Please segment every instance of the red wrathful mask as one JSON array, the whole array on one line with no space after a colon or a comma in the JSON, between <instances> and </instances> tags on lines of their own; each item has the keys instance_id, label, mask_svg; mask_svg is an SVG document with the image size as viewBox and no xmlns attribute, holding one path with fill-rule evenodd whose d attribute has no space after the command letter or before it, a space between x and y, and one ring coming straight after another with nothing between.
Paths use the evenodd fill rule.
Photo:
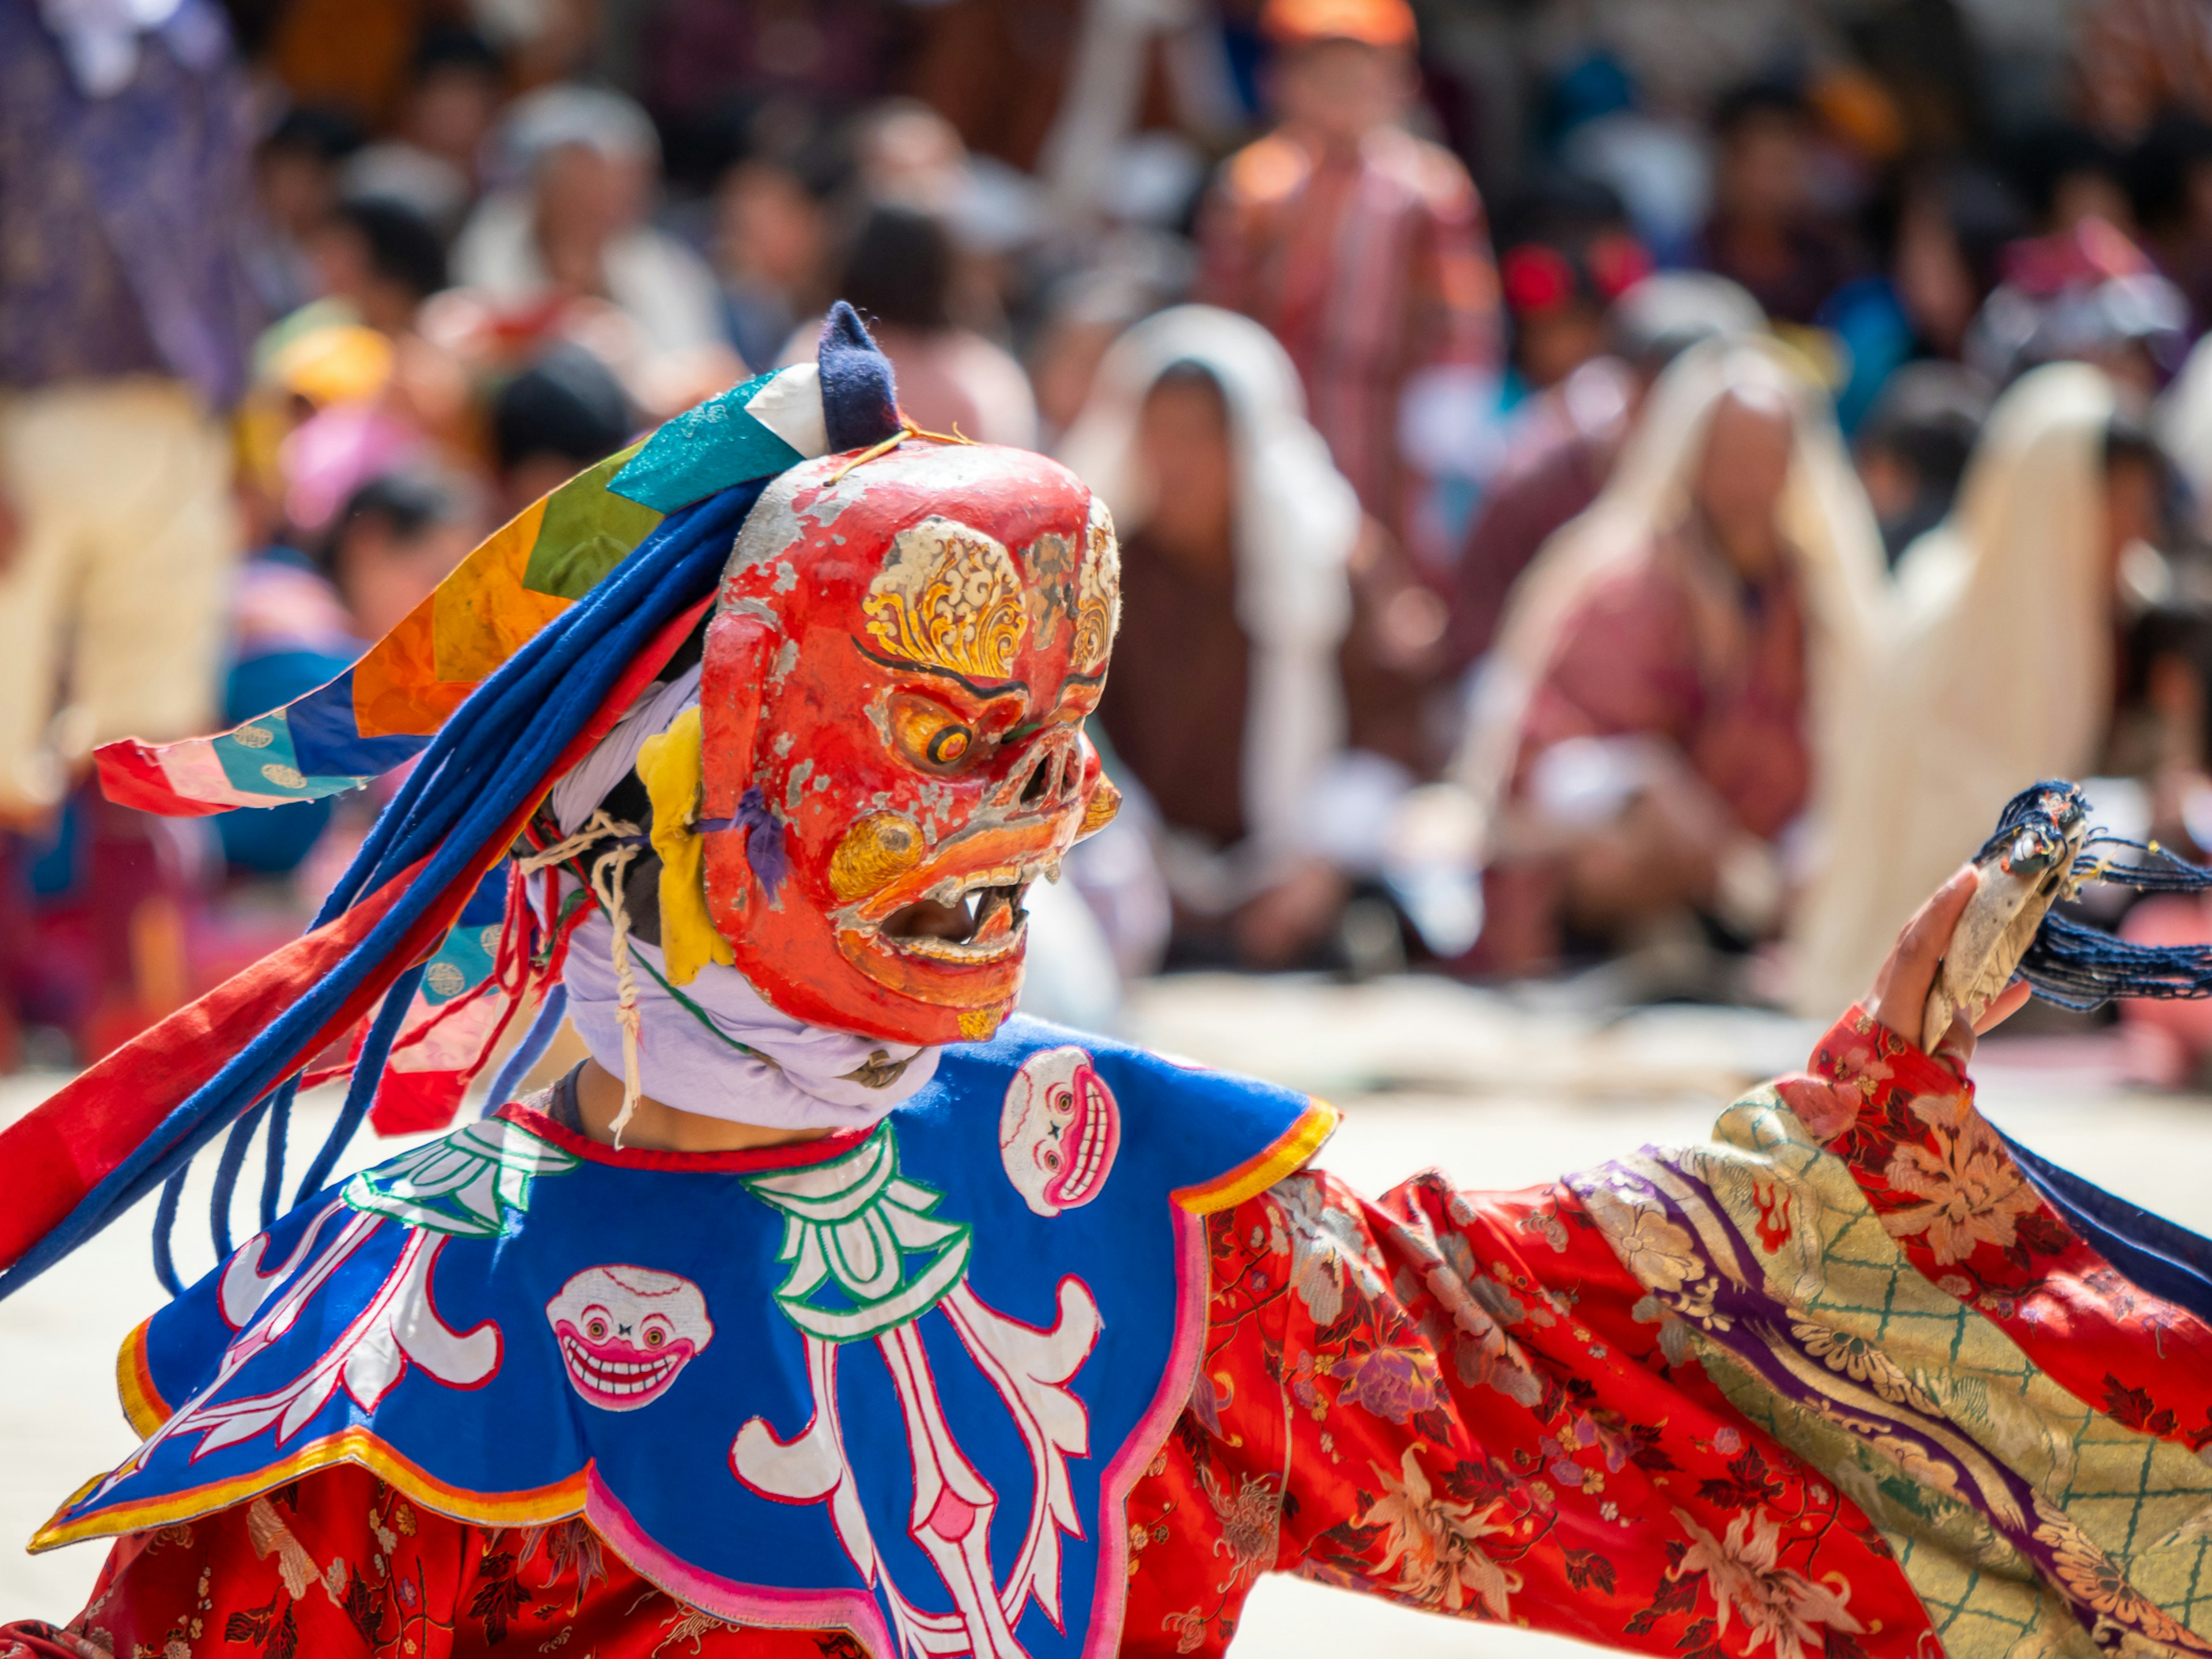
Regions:
<instances>
[{"instance_id":1,"label":"red wrathful mask","mask_svg":"<svg viewBox=\"0 0 2212 1659\"><path fill-rule=\"evenodd\" d=\"M1118 616L1119 555L1107 510L1067 470L1028 451L913 441L856 465L851 453L804 463L774 481L748 518L728 563L707 637L702 689L705 865L708 907L744 975L781 1012L817 1024L902 1042L931 1044L988 1036L1012 1009L1021 983L1029 884L1055 876L1066 849L1110 818L1119 801L1083 728L1098 699Z\"/></svg>"}]
</instances>

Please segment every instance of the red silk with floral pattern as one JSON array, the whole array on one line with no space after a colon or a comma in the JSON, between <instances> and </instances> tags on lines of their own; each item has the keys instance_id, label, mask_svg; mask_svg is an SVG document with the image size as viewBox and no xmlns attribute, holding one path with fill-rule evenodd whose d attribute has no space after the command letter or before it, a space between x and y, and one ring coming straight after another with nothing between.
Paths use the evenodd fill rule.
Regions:
<instances>
[{"instance_id":1,"label":"red silk with floral pattern","mask_svg":"<svg viewBox=\"0 0 2212 1659\"><path fill-rule=\"evenodd\" d=\"M1930 1618L1880 1535L1833 1484L1742 1418L1685 1350L1668 1351L1658 1311L1566 1187L1492 1194L1456 1192L1432 1172L1368 1203L1326 1175L1306 1171L1209 1220L1210 1317L1194 1399L1130 1495L1125 1655L1223 1652L1260 1573L1284 1570L1453 1615L1501 1620L1668 1659L1941 1657ZM678 1653L709 1659L858 1659L846 1634L738 1629L681 1605L635 1576L580 1522L523 1530L477 1528L426 1511L365 1472L341 1465L216 1516L118 1544L92 1602L67 1632L33 1624L0 1628L0 1659L136 1652L244 1659L356 1654L393 1659L472 1659L529 1634L533 1649L632 1659ZM1805 1121L1848 1123L1835 1142L1877 1211L1920 1224L1896 1231L1923 1273L1972 1273L1972 1304L2099 1410L2141 1399L2137 1428L2191 1445L2204 1411L2204 1369L2159 1357L2207 1352L2190 1316L2141 1295L2108 1293L2110 1267L2069 1232L2051 1251L2021 1244L2021 1217L2008 1158L1959 1192L1929 1187L1953 1152L1989 1153L1960 1079L1853 1011L1781 1091ZM1939 1261L1931 1204L1949 1218Z\"/></svg>"},{"instance_id":2,"label":"red silk with floral pattern","mask_svg":"<svg viewBox=\"0 0 2212 1659\"><path fill-rule=\"evenodd\" d=\"M2045 1203L1975 1107L1972 1083L1856 1007L1825 1036L1812 1059L1814 1075L1782 1079L1777 1088L1802 1119L1841 1123L1829 1146L1848 1164L1886 1229L1923 1277L1991 1320L2041 1369L2081 1401L2130 1428L2201 1450L2212 1443L2212 1329L2185 1310L2138 1291Z\"/></svg>"},{"instance_id":3,"label":"red silk with floral pattern","mask_svg":"<svg viewBox=\"0 0 2212 1659\"><path fill-rule=\"evenodd\" d=\"M1197 1397L1128 1500L1131 1578L1124 1654L1220 1652L1260 1572L1289 1570L1450 1614L1510 1620L1649 1654L1716 1659L1769 1648L1775 1659L1918 1652L1927 1618L1877 1535L1836 1488L1743 1421L1691 1363L1669 1364L1639 1289L1564 1188L1496 1195L1457 1194L1432 1174L1367 1205L1328 1176L1306 1173L1211 1219L1211 1320ZM343 1468L116 1555L80 1629L160 1650L172 1628L238 1629L255 1645L191 1650L250 1659L345 1652L422 1659L480 1654L517 1631L611 1659L668 1653L770 1658L852 1652L842 1635L741 1631L679 1606L640 1580L582 1527L500 1531L468 1527L412 1506L361 1472Z\"/></svg>"},{"instance_id":4,"label":"red silk with floral pattern","mask_svg":"<svg viewBox=\"0 0 2212 1659\"><path fill-rule=\"evenodd\" d=\"M1130 1498L1133 1576L1125 1639L1150 1651L1218 1653L1228 1646L1253 1577L1279 1569L1459 1616L1504 1620L1642 1653L1711 1659L1767 1648L1778 1659L1920 1652L1928 1617L1879 1536L1846 1497L1741 1419L1691 1361L1668 1363L1655 1312L1571 1193L1558 1186L1494 1195L1458 1193L1431 1172L1368 1204L1330 1176L1299 1175L1212 1223L1212 1315L1199 1391L1167 1448Z\"/></svg>"},{"instance_id":5,"label":"red silk with floral pattern","mask_svg":"<svg viewBox=\"0 0 2212 1659\"><path fill-rule=\"evenodd\" d=\"M702 684L704 856L708 909L744 975L784 1013L836 1029L916 1044L987 1036L1013 1006L1024 947L1018 892L1112 812L1112 796L1081 722L1096 704L1118 614L1118 554L1105 510L1066 469L1027 451L913 441L872 459L836 455L797 466L771 483L737 540L708 635ZM976 906L973 934L963 940L885 927L902 909L926 899Z\"/></svg>"}]
</instances>

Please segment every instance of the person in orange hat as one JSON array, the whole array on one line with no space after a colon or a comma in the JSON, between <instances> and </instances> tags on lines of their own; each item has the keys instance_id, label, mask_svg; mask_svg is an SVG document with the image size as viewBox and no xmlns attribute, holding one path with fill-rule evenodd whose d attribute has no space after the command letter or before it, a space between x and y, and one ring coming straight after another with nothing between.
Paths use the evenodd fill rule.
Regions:
<instances>
[{"instance_id":1,"label":"person in orange hat","mask_svg":"<svg viewBox=\"0 0 2212 1659\"><path fill-rule=\"evenodd\" d=\"M1500 353L1497 283L1486 239L1482 204L1466 168L1448 150L1413 136L1401 124L1416 93L1415 20L1404 0L1268 0L1261 25L1276 49L1270 89L1279 125L1226 162L1201 215L1199 299L1251 315L1275 332L1297 364L1315 421L1369 512L1406 536L1423 477L1441 471L1478 412Z\"/></svg>"}]
</instances>

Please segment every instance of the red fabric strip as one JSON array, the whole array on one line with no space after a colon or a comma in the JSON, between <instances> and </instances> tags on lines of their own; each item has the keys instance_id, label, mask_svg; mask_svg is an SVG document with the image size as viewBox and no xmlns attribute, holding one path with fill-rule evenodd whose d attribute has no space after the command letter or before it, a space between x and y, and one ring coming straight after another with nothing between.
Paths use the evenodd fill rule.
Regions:
<instances>
[{"instance_id":1,"label":"red fabric strip","mask_svg":"<svg viewBox=\"0 0 2212 1659\"><path fill-rule=\"evenodd\" d=\"M89 1192L153 1134L169 1114L346 955L377 923L421 871L420 860L328 923L278 950L105 1057L0 1135L0 1167L9 1170L11 1204L0 1211L0 1269L12 1264L68 1216ZM294 1063L316 1054L376 1002L405 967L436 948L489 869L504 856L543 794L531 795L319 1032L301 1048ZM714 599L709 594L671 620L627 668L594 715L571 740L542 781L546 788L604 736L691 631Z\"/></svg>"},{"instance_id":2,"label":"red fabric strip","mask_svg":"<svg viewBox=\"0 0 2212 1659\"><path fill-rule=\"evenodd\" d=\"M102 793L115 804L164 817L210 816L234 809L181 796L175 791L156 758L157 748L131 738L100 745L95 751L95 762Z\"/></svg>"}]
</instances>

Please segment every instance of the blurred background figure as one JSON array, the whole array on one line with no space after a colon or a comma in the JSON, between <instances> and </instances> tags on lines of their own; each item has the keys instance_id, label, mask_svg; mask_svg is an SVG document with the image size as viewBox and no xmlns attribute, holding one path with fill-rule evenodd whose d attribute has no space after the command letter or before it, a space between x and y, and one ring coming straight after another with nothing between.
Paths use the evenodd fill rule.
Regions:
<instances>
[{"instance_id":1,"label":"blurred background figure","mask_svg":"<svg viewBox=\"0 0 2212 1659\"><path fill-rule=\"evenodd\" d=\"M1881 602L1882 561L1877 529L1814 387L1773 352L1713 340L1680 357L1655 386L1636 434L1595 504L1547 544L1510 602L1459 769L1486 810L1486 920L1476 963L1487 973L1527 973L1570 958L1650 946L1687 961L1685 993L1735 994L1707 945L1746 946L1771 936L1783 921L1791 884L1790 836L1813 799L1817 775L1856 735L1850 724Z\"/></svg>"},{"instance_id":2,"label":"blurred background figure","mask_svg":"<svg viewBox=\"0 0 2212 1659\"><path fill-rule=\"evenodd\" d=\"M1177 957L1267 967L1345 957L1342 923L1356 888L1380 874L1392 811L1410 782L1434 770L1434 738L1426 705L1441 660L1442 608L1328 459L1323 441L1305 420L1296 372L1283 348L1254 322L1207 307L1165 311L1128 331L1106 356L1090 403L1062 446L1062 458L1109 503L1122 538L1122 635L1098 715L1118 767L1158 814L1159 860L1174 901Z\"/></svg>"},{"instance_id":3,"label":"blurred background figure","mask_svg":"<svg viewBox=\"0 0 2212 1659\"><path fill-rule=\"evenodd\" d=\"M392 469L362 484L350 494L331 530L323 564L358 640L373 642L391 631L453 569L489 529L479 495L466 480L420 464Z\"/></svg>"},{"instance_id":4,"label":"blurred background figure","mask_svg":"<svg viewBox=\"0 0 2212 1659\"><path fill-rule=\"evenodd\" d=\"M939 215L920 208L885 204L867 209L847 252L836 291L875 323L878 341L896 371L902 410L926 429L959 434L980 441L1033 448L1037 441L1037 412L1027 377L1012 355L958 318L963 307L974 315L978 301L955 291L961 269L951 233ZM795 331L786 349L787 362L811 358L817 323Z\"/></svg>"},{"instance_id":5,"label":"blurred background figure","mask_svg":"<svg viewBox=\"0 0 2212 1659\"><path fill-rule=\"evenodd\" d=\"M391 337L409 335L422 302L447 287L446 252L437 231L422 212L400 200L366 197L343 200L334 205L311 234L307 250L314 269L317 290L325 301L348 307L356 319Z\"/></svg>"},{"instance_id":6,"label":"blurred background figure","mask_svg":"<svg viewBox=\"0 0 2212 1659\"><path fill-rule=\"evenodd\" d=\"M426 27L412 55L405 91L390 135L347 156L340 178L347 197L386 199L404 204L429 225L442 242L457 234L478 195L485 151L506 95L504 65L495 50L479 33L449 23L434 22Z\"/></svg>"},{"instance_id":7,"label":"blurred background figure","mask_svg":"<svg viewBox=\"0 0 2212 1659\"><path fill-rule=\"evenodd\" d=\"M2012 245L2004 257L2004 280L1989 296L1969 329L1963 349L1966 362L1994 385L2002 386L2040 364L2075 360L2098 365L2140 401L2154 395L2181 367L2187 347L2188 308L2185 298L2126 234L2108 220L2087 216L2050 234Z\"/></svg>"},{"instance_id":8,"label":"blurred background figure","mask_svg":"<svg viewBox=\"0 0 2212 1659\"><path fill-rule=\"evenodd\" d=\"M1745 339L1763 331L1765 319L1756 302L1735 283L1703 273L1668 272L1644 277L1613 301L1603 317L1601 355L1581 364L1518 413L1511 447L1488 484L1453 569L1448 656L1453 672L1463 672L1489 649L1512 587L1552 534L1589 507L1602 488L1655 381L1680 353L1706 339Z\"/></svg>"},{"instance_id":9,"label":"blurred background figure","mask_svg":"<svg viewBox=\"0 0 2212 1659\"><path fill-rule=\"evenodd\" d=\"M1280 339L1299 371L1310 408L1337 465L1369 513L1401 538L1416 521L1420 476L1442 471L1455 447L1472 442L1491 403L1498 356L1496 278L1484 240L1481 204L1463 165L1446 150L1413 137L1400 123L1415 88L1413 15L1403 0L1267 0L1261 27L1278 48L1270 87L1279 125L1224 165L1200 224L1201 269L1194 297L1252 316Z\"/></svg>"},{"instance_id":10,"label":"blurred background figure","mask_svg":"<svg viewBox=\"0 0 2212 1659\"><path fill-rule=\"evenodd\" d=\"M659 138L644 111L629 99L601 88L560 84L523 98L507 112L494 141L510 184L483 198L453 249L455 276L505 313L549 317L570 301L603 301L631 337L619 352L646 380L673 380L659 402L666 414L736 380L744 367L726 343L714 275L698 253L650 222L659 183Z\"/></svg>"},{"instance_id":11,"label":"blurred background figure","mask_svg":"<svg viewBox=\"0 0 2212 1659\"><path fill-rule=\"evenodd\" d=\"M8 997L0 1000L0 1065L14 1058L19 1007L96 1051L179 1006L191 994L185 956L199 839L182 827L114 806L80 784L92 745L125 735L183 736L211 722L228 582L240 550L222 416L241 394L256 306L247 270L251 112L223 15L206 0L130 9L45 8L15 0L0 6L0 824ZM28 879L52 930L32 919Z\"/></svg>"},{"instance_id":12,"label":"blurred background figure","mask_svg":"<svg viewBox=\"0 0 2212 1659\"><path fill-rule=\"evenodd\" d=\"M360 149L364 140L358 125L343 112L303 104L287 110L258 145L253 156L255 197L259 210L249 231L248 267L263 313L272 318L289 313L316 296L316 276L306 244L326 220L340 198L343 163Z\"/></svg>"},{"instance_id":13,"label":"blurred background figure","mask_svg":"<svg viewBox=\"0 0 2212 1659\"><path fill-rule=\"evenodd\" d=\"M1887 558L1893 567L1911 544L1948 515L1990 407L1990 396L1979 377L1951 363L1927 362L1905 364L1890 374L1856 435L1853 459L1880 526Z\"/></svg>"},{"instance_id":14,"label":"blurred background figure","mask_svg":"<svg viewBox=\"0 0 2212 1659\"><path fill-rule=\"evenodd\" d=\"M1702 264L1744 287L1774 319L1808 325L1823 301L1856 270L1856 257L1848 230L1821 197L1815 117L1803 94L1787 82L1761 80L1737 88L1720 101L1712 121L1717 147L1712 214L1705 227Z\"/></svg>"},{"instance_id":15,"label":"blurred background figure","mask_svg":"<svg viewBox=\"0 0 2212 1659\"><path fill-rule=\"evenodd\" d=\"M2111 377L2083 363L2060 363L2031 371L2005 393L1989 416L1948 518L1907 550L1897 568L1895 608L1872 665L1869 696L1854 744L1838 758L1820 874L1796 923L1796 997L1808 1006L1870 972L1881 929L1908 915L1922 890L1973 851L1972 826L1988 822L2027 780L2148 769L2148 761L2116 752L2128 624L2172 587L2162 555L2165 464L2143 425L2124 414Z\"/></svg>"},{"instance_id":16,"label":"blurred background figure","mask_svg":"<svg viewBox=\"0 0 2212 1659\"><path fill-rule=\"evenodd\" d=\"M580 471L606 459L628 443L637 422L619 380L605 365L580 347L559 342L545 349L532 365L507 380L493 397L489 411L500 519L510 519Z\"/></svg>"},{"instance_id":17,"label":"blurred background figure","mask_svg":"<svg viewBox=\"0 0 2212 1659\"><path fill-rule=\"evenodd\" d=\"M820 313L828 297L822 291L830 234L829 216L814 185L795 166L766 157L747 156L728 167L716 185L713 258L722 293L725 323L730 341L748 364L774 364L803 316Z\"/></svg>"}]
</instances>

